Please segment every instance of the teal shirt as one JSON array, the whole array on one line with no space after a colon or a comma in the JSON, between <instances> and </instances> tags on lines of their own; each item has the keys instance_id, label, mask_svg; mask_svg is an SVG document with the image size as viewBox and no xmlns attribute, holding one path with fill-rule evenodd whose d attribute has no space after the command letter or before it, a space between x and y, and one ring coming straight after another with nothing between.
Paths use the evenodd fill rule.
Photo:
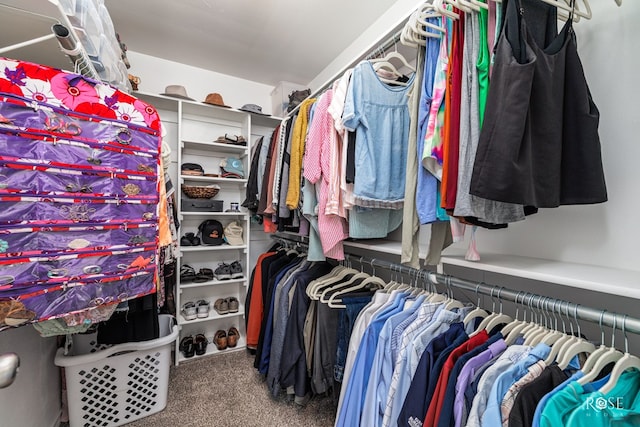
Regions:
<instances>
[{"instance_id":1,"label":"teal shirt","mask_svg":"<svg viewBox=\"0 0 640 427\"><path fill-rule=\"evenodd\" d=\"M571 413L567 421L566 427L581 427L587 425L591 427L610 426L620 427L627 426L632 427L640 425L640 371L636 370L623 372L612 390L607 394L597 391L584 396L583 403Z\"/></svg>"},{"instance_id":2,"label":"teal shirt","mask_svg":"<svg viewBox=\"0 0 640 427\"><path fill-rule=\"evenodd\" d=\"M583 386L576 382L571 383L550 398L544 408L541 414L540 423L540 427L552 427L565 426L572 412L582 404L585 400L585 396L596 391L608 381L609 375L600 380L589 383Z\"/></svg>"}]
</instances>

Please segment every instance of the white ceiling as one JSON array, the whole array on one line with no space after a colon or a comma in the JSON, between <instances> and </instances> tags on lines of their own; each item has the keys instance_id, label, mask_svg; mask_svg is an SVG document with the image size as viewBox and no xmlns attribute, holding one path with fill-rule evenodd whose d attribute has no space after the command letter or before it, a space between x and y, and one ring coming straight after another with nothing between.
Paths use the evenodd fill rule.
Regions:
<instances>
[{"instance_id":1,"label":"white ceiling","mask_svg":"<svg viewBox=\"0 0 640 427\"><path fill-rule=\"evenodd\" d=\"M394 4L396 0L362 0L358 1L330 0L315 1L307 0L104 0L117 30L130 50L270 85L283 81L306 84L316 76L341 52L381 15ZM0 10L0 38L3 46L48 34L51 21ZM69 69L68 62L60 53L54 40L46 43L6 53L5 56L28 60ZM0 0L1 3L58 17L57 10L46 0Z\"/></svg>"}]
</instances>

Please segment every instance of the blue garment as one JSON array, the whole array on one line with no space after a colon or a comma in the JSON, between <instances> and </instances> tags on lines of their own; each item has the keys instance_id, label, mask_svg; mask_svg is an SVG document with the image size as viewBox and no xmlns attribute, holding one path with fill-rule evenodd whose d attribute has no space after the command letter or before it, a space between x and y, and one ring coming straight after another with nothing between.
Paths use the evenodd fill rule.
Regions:
<instances>
[{"instance_id":1,"label":"blue garment","mask_svg":"<svg viewBox=\"0 0 640 427\"><path fill-rule=\"evenodd\" d=\"M266 317L266 324L262 350L258 370L262 375L266 375L269 367L271 347L273 334L273 321L275 298L271 298ZM303 258L294 258L292 261L280 270L276 277L274 286L277 286L289 272L291 272L299 267L303 260Z\"/></svg>"},{"instance_id":2,"label":"blue garment","mask_svg":"<svg viewBox=\"0 0 640 427\"><path fill-rule=\"evenodd\" d=\"M356 131L355 162L357 174L354 184L353 193L358 205L380 208L401 208L405 190L407 153L410 119L408 109L407 94L412 85L415 75L411 77L406 86L389 86L381 82L370 61L361 61L354 69L346 95L343 116L344 127L351 131ZM377 204L360 204L358 200L376 203ZM383 203L401 203L395 206Z\"/></svg>"},{"instance_id":3,"label":"blue garment","mask_svg":"<svg viewBox=\"0 0 640 427\"><path fill-rule=\"evenodd\" d=\"M293 273L284 283L280 284L280 297L273 303L278 305L276 317L273 324L273 336L272 341L269 367L267 373L267 385L273 396L278 396L280 389L280 371L282 354L285 337L286 327L289 315L289 291L295 284L299 276L310 268L312 264L308 263L301 266L298 272Z\"/></svg>"},{"instance_id":4,"label":"blue garment","mask_svg":"<svg viewBox=\"0 0 640 427\"><path fill-rule=\"evenodd\" d=\"M437 189L438 185L436 177L424 168L420 159L422 159L424 147L424 141L426 134L433 93L433 87L435 71L439 54L441 39L436 37L426 37L424 73L423 76L423 85L419 102L417 144L417 157L419 160L416 194L416 208L421 225L433 222L437 220L436 210L441 209L439 203L437 203ZM435 25L440 25L440 20L437 18L428 18L427 21ZM424 27L429 31L429 27Z\"/></svg>"},{"instance_id":5,"label":"blue garment","mask_svg":"<svg viewBox=\"0 0 640 427\"><path fill-rule=\"evenodd\" d=\"M354 297L342 296L342 303L347 307L341 310L339 314L337 338L336 361L334 368L334 380L341 383L343 379L349 342L355 321L358 315L363 308L371 302L372 296L364 297Z\"/></svg>"},{"instance_id":6,"label":"blue garment","mask_svg":"<svg viewBox=\"0 0 640 427\"><path fill-rule=\"evenodd\" d=\"M340 426L349 427L359 425L363 407L366 389L368 385L369 375L380 332L384 324L388 318L401 311L407 298L408 294L404 293L397 293L390 305L373 317L362 338L359 347L350 377L348 382L343 401L336 419L336 427Z\"/></svg>"},{"instance_id":7,"label":"blue garment","mask_svg":"<svg viewBox=\"0 0 640 427\"><path fill-rule=\"evenodd\" d=\"M416 370L407 392L397 419L397 424L403 426L413 424L408 420L413 419L420 420L422 423L427 412L428 404L425 408L423 397L427 395L428 386L431 376L435 376L437 381L438 373L432 367L441 354L461 337L466 337L462 321L453 324L444 332L432 339L423 352Z\"/></svg>"},{"instance_id":8,"label":"blue garment","mask_svg":"<svg viewBox=\"0 0 640 427\"><path fill-rule=\"evenodd\" d=\"M540 360L544 360L549 354L551 349L549 345L542 343L535 346L524 359L517 362L497 377L491 389L487 402L487 406L482 416L481 421L482 427L493 427L502 425L501 409L501 404L505 394L512 385L525 374L530 366Z\"/></svg>"},{"instance_id":9,"label":"blue garment","mask_svg":"<svg viewBox=\"0 0 640 427\"><path fill-rule=\"evenodd\" d=\"M503 341L503 337L501 333L497 333L490 336L488 340L460 357L455 363L453 368L450 373L445 392L445 396L440 411L440 415L438 419L438 427L454 427L454 419L453 412L456 393L456 380L459 376L464 366L469 360L487 350L489 346L499 341ZM425 401L425 404L428 410L429 401Z\"/></svg>"},{"instance_id":10,"label":"blue garment","mask_svg":"<svg viewBox=\"0 0 640 427\"><path fill-rule=\"evenodd\" d=\"M576 381L584 376L584 371L579 370L562 383L545 395L541 399L536 407L532 424L532 427L540 427L540 420L542 412L546 404L551 397L556 394L561 390L565 388L570 383Z\"/></svg>"},{"instance_id":11,"label":"blue garment","mask_svg":"<svg viewBox=\"0 0 640 427\"><path fill-rule=\"evenodd\" d=\"M425 296L423 295L413 301L410 307L390 317L385 323L380 333L366 391L364 405L360 425L365 426L380 426L382 422L388 392L394 367L391 362L390 349L390 343L393 332L396 327L414 313L425 300Z\"/></svg>"}]
</instances>

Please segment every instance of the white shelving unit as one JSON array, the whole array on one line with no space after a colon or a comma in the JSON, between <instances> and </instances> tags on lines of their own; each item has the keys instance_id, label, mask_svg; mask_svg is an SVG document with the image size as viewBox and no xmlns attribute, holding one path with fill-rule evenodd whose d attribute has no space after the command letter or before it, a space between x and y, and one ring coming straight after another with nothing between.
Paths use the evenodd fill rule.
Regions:
<instances>
[{"instance_id":1,"label":"white shelving unit","mask_svg":"<svg viewBox=\"0 0 640 427\"><path fill-rule=\"evenodd\" d=\"M176 345L176 364L207 356L246 348L244 312L244 303L248 282L250 239L250 214L242 207L240 212L225 212L234 203L241 204L245 199L247 180L249 175L251 147L261 135L267 139L281 120L277 118L253 115L242 111L213 106L207 104L164 96L136 93L136 95L158 109L164 124L169 130L169 134L165 139L173 149L170 172L176 191L180 223L179 237L184 236L188 231L197 234L199 224L208 219L218 220L224 227L232 221L237 221L243 228L244 245L234 246L224 244L217 246L180 246L179 251L179 266L188 265L198 271L202 268L208 268L214 271L222 263L230 264L238 260L243 267L243 277L229 280L211 280L199 283L189 282L183 283L178 276L176 294L176 307L180 332ZM223 212L197 211L183 211L181 201L183 184L190 185L218 185L220 189L214 200L223 201ZM203 176L180 175L180 166L184 163L197 163L203 167L205 174L220 174L220 161L230 157L241 159L245 175L244 179ZM205 355L186 358L179 348L180 341L187 336L203 333L209 341ZM185 303L191 301L195 302L203 299L209 301L211 308L208 317L186 321L179 313ZM236 347L218 351L212 339L218 330L228 331L233 326L241 333ZM236 297L240 304L237 312L220 315L214 310L215 300ZM219 136L242 136L249 142L245 146L214 142Z\"/></svg>"}]
</instances>

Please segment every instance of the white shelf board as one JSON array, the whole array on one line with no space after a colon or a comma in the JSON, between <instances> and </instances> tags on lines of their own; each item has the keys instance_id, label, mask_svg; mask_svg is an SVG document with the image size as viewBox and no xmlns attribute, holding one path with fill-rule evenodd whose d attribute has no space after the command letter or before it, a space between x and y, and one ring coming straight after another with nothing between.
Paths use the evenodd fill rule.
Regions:
<instances>
[{"instance_id":1,"label":"white shelf board","mask_svg":"<svg viewBox=\"0 0 640 427\"><path fill-rule=\"evenodd\" d=\"M214 337L206 337L209 342L205 354L199 356L195 355L190 358L186 358L181 351L177 352L178 356L177 363L187 362L209 356L243 350L246 348L246 341L244 337L240 336L237 346L232 348L228 347L223 350L218 350L214 343L212 343Z\"/></svg>"},{"instance_id":2,"label":"white shelf board","mask_svg":"<svg viewBox=\"0 0 640 427\"><path fill-rule=\"evenodd\" d=\"M147 93L143 92L133 91L132 95L150 104L156 108L156 109L163 110L177 111L179 99L167 96L156 94Z\"/></svg>"},{"instance_id":3,"label":"white shelf board","mask_svg":"<svg viewBox=\"0 0 640 427\"><path fill-rule=\"evenodd\" d=\"M242 277L242 278L226 280L213 280L205 282L195 283L193 282L181 283L179 287L181 289L196 288L210 286L230 284L239 283L246 281L247 279L246 277Z\"/></svg>"},{"instance_id":4,"label":"white shelf board","mask_svg":"<svg viewBox=\"0 0 640 427\"><path fill-rule=\"evenodd\" d=\"M481 261L466 261L463 256L442 256L443 265L451 265L500 274L518 277L611 294L631 297L640 299L640 271L625 270L582 264L556 261L543 259L508 255L481 253Z\"/></svg>"},{"instance_id":5,"label":"white shelf board","mask_svg":"<svg viewBox=\"0 0 640 427\"><path fill-rule=\"evenodd\" d=\"M212 251L233 250L237 250L246 249L247 245L234 246L225 244L221 244L223 245L215 246L202 245L198 246L181 246L179 250L182 252L201 252Z\"/></svg>"},{"instance_id":6,"label":"white shelf board","mask_svg":"<svg viewBox=\"0 0 640 427\"><path fill-rule=\"evenodd\" d=\"M225 318L231 318L240 316L244 316L244 306L240 302L238 311L233 313L222 314L218 314L215 310L212 305L210 309L209 316L205 318L199 318L192 320L185 320L180 313L178 316L178 325L185 325L211 321L220 319Z\"/></svg>"},{"instance_id":7,"label":"white shelf board","mask_svg":"<svg viewBox=\"0 0 640 427\"><path fill-rule=\"evenodd\" d=\"M182 143L184 149L213 149L217 152L230 153L236 153L247 154L247 146L227 144L223 143L201 141L197 141L183 140Z\"/></svg>"},{"instance_id":8,"label":"white shelf board","mask_svg":"<svg viewBox=\"0 0 640 427\"><path fill-rule=\"evenodd\" d=\"M220 217L218 216L227 217L244 217L250 214L247 212L190 212L192 211L187 212L183 212L179 213L184 216L195 216L200 217L205 216Z\"/></svg>"},{"instance_id":9,"label":"white shelf board","mask_svg":"<svg viewBox=\"0 0 640 427\"><path fill-rule=\"evenodd\" d=\"M217 183L224 183L243 184L247 184L247 179L241 179L229 178L217 177L195 176L184 175L180 175L181 180L186 181L191 181Z\"/></svg>"}]
</instances>

